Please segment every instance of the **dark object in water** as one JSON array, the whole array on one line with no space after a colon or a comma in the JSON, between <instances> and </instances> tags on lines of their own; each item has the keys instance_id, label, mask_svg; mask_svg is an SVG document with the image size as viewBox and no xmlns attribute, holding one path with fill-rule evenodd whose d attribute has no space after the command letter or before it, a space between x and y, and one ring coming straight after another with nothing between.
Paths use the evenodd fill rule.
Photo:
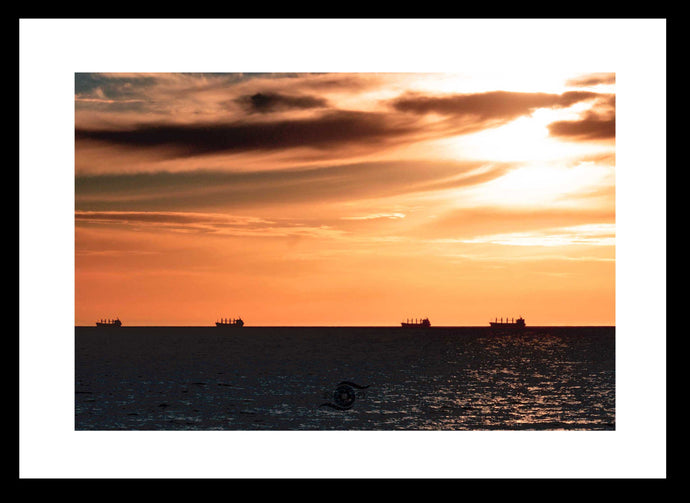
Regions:
<instances>
[{"instance_id":1,"label":"dark object in water","mask_svg":"<svg viewBox=\"0 0 690 503\"><path fill-rule=\"evenodd\" d=\"M506 330L520 330L526 327L525 321L521 316L517 319L513 319L509 320L507 317L504 322L502 317L500 320L496 317L495 321L491 322L490 323L491 328L495 329Z\"/></svg>"},{"instance_id":2,"label":"dark object in water","mask_svg":"<svg viewBox=\"0 0 690 503\"><path fill-rule=\"evenodd\" d=\"M365 392L360 391L360 392L355 391L355 389L361 390L369 388L369 385L363 386L357 384L349 381L341 381L338 385L332 395L334 404L329 402L321 404L320 407L327 406L339 410L348 410L353 406L356 399L366 397Z\"/></svg>"},{"instance_id":3,"label":"dark object in water","mask_svg":"<svg viewBox=\"0 0 690 503\"><path fill-rule=\"evenodd\" d=\"M99 321L96 322L96 326L99 327L121 327L122 325L121 320L120 322L119 317L115 319L103 319Z\"/></svg>"},{"instance_id":4,"label":"dark object in water","mask_svg":"<svg viewBox=\"0 0 690 503\"><path fill-rule=\"evenodd\" d=\"M240 318L233 319L229 319L225 318L226 319L220 319L222 320L216 322L216 327L221 327L240 328L244 326L244 321Z\"/></svg>"},{"instance_id":5,"label":"dark object in water","mask_svg":"<svg viewBox=\"0 0 690 503\"><path fill-rule=\"evenodd\" d=\"M425 318L421 320L409 320L409 319L405 322L401 322L401 326L404 328L422 327L424 328L429 327L431 326L430 322L428 318Z\"/></svg>"}]
</instances>

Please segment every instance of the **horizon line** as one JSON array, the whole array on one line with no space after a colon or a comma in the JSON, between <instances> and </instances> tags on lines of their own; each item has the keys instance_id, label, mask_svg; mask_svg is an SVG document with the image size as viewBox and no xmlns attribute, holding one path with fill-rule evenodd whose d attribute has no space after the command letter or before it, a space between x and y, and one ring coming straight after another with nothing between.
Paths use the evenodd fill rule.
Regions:
<instances>
[{"instance_id":1,"label":"horizon line","mask_svg":"<svg viewBox=\"0 0 690 503\"><path fill-rule=\"evenodd\" d=\"M402 328L399 323L392 325L249 325L245 324L242 328ZM219 328L211 324L197 325L169 325L165 324L123 325L119 328L161 328L165 327L172 328ZM543 325L528 325L524 328L557 327L615 327L615 324L547 324ZM488 323L485 325L432 325L426 328L491 328ZM95 327L95 324L83 325L74 324L75 328L88 327Z\"/></svg>"}]
</instances>

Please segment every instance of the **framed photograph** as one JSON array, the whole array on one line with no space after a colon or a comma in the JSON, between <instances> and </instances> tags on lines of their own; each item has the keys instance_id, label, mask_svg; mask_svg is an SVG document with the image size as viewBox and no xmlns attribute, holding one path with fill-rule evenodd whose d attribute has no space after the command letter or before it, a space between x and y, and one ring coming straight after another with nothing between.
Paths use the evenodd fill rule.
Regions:
<instances>
[{"instance_id":1,"label":"framed photograph","mask_svg":"<svg viewBox=\"0 0 690 503\"><path fill-rule=\"evenodd\" d=\"M70 469L109 476L244 477L259 463L262 476L476 477L585 476L620 473L591 451L618 452L625 443L635 377L631 367L644 335L654 330L653 348L644 350L652 369L644 385L665 383L664 280L658 273L664 253L665 109L665 20L228 20L24 20L21 28L22 100L20 182L41 205L22 205L24 267L24 305L55 315L49 325L62 335L51 338L24 309L20 344L44 339L64 377L54 382L67 431L62 443L81 453L97 438L110 454L146 445L142 458L127 466L73 462ZM658 51L643 74L601 34L604 27L628 42L642 25ZM57 111L42 116L35 105L37 72L56 73ZM176 466L159 455L163 437L189 456L204 452L200 466ZM51 60L39 49L51 30L61 30L62 58ZM23 392L37 394L36 359L22 359ZM631 117L630 102L640 95L651 100L647 128ZM634 465L635 474L660 458L659 428L652 428L646 465ZM647 413L663 424L664 403L658 395ZM314 463L313 453L324 447L333 464ZM568 452L566 465L544 461ZM27 143L53 130L49 143ZM655 162L654 180L639 175ZM28 472L46 473L47 459ZM37 242L48 259L36 261ZM45 280L55 289L30 288ZM60 199L48 212L47 196ZM640 290L656 298L641 303ZM657 463L646 474L664 472Z\"/></svg>"}]
</instances>

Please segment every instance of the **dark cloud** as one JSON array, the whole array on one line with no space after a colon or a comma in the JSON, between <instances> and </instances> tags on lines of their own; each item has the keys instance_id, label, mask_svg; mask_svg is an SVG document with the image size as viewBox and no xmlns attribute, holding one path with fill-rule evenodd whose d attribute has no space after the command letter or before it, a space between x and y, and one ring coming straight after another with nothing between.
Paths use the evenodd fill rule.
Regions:
<instances>
[{"instance_id":1,"label":"dark cloud","mask_svg":"<svg viewBox=\"0 0 690 503\"><path fill-rule=\"evenodd\" d=\"M597 93L573 91L561 94L509 92L505 91L492 91L492 92L469 94L461 94L442 96L406 95L393 101L392 106L399 111L421 114L433 113L448 116L469 116L479 121L494 120L508 121L524 115L528 115L538 108L567 107L581 101L590 100L598 97Z\"/></svg>"},{"instance_id":2,"label":"dark cloud","mask_svg":"<svg viewBox=\"0 0 690 503\"><path fill-rule=\"evenodd\" d=\"M614 140L616 135L615 112L615 95L601 95L600 99L597 100L591 109L582 114L579 119L564 121L558 121L551 123L548 127L550 135L562 139L572 141L598 141L602 140L607 141Z\"/></svg>"},{"instance_id":3,"label":"dark cloud","mask_svg":"<svg viewBox=\"0 0 690 503\"><path fill-rule=\"evenodd\" d=\"M616 128L615 125L615 118L604 118L595 114L589 114L580 120L568 121L559 121L549 124L548 128L550 135L565 139L577 141L600 140L611 140L615 139Z\"/></svg>"},{"instance_id":4,"label":"dark cloud","mask_svg":"<svg viewBox=\"0 0 690 503\"><path fill-rule=\"evenodd\" d=\"M178 156L280 149L300 147L330 148L353 142L375 144L413 131L412 126L393 122L385 114L340 111L326 113L319 117L307 119L257 122L174 124L152 124L136 126L126 129L94 129L76 128L75 137L77 142L88 140L126 147L169 149L171 156Z\"/></svg>"},{"instance_id":5,"label":"dark cloud","mask_svg":"<svg viewBox=\"0 0 690 503\"><path fill-rule=\"evenodd\" d=\"M77 128L75 134L76 142L93 141L135 149L147 148L167 152L170 157L308 147L321 149L332 148L355 143L362 146L380 145L390 141L414 140L413 134L458 134L501 125L543 107L566 107L584 100L591 100L601 95L589 92L570 92L559 94L496 92L443 96L406 95L392 102L394 109L406 114L342 111L327 111L316 117L288 120L192 123L188 124L158 123L119 128ZM296 109L308 109L327 106L326 100L310 95L289 95L278 93L257 93L245 96L239 100L250 111L263 113ZM413 116L434 113L449 117L452 121L444 125L445 129L421 129Z\"/></svg>"},{"instance_id":6,"label":"dark cloud","mask_svg":"<svg viewBox=\"0 0 690 503\"><path fill-rule=\"evenodd\" d=\"M297 109L304 109L321 108L327 106L327 101L318 97L310 96L295 96L276 93L257 93L250 96L243 96L235 100L250 113L269 113Z\"/></svg>"}]
</instances>

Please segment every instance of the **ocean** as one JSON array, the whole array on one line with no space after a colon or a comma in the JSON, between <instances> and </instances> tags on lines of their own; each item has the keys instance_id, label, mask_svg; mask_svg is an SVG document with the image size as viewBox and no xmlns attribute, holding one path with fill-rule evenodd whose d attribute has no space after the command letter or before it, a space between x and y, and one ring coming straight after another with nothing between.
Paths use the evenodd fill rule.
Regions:
<instances>
[{"instance_id":1,"label":"ocean","mask_svg":"<svg viewBox=\"0 0 690 503\"><path fill-rule=\"evenodd\" d=\"M398 327L246 327L235 329L211 327L127 327L115 328L75 327L75 430L615 430L615 327L530 327L519 333L496 335L487 327L434 327L423 329L405 329Z\"/></svg>"}]
</instances>

